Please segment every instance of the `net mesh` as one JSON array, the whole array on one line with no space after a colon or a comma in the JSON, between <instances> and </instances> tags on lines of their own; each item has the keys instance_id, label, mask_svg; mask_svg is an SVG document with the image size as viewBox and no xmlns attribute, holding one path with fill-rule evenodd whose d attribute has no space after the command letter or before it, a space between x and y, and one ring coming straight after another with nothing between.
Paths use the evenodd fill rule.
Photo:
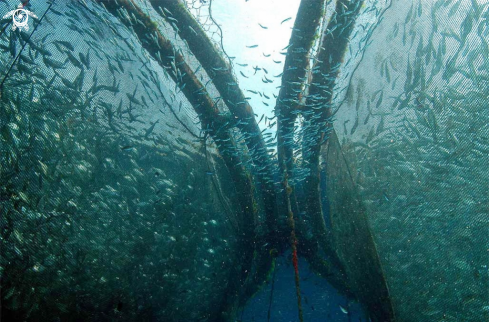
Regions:
<instances>
[{"instance_id":1,"label":"net mesh","mask_svg":"<svg viewBox=\"0 0 489 322\"><path fill-rule=\"evenodd\" d=\"M47 321L54 315L64 319L68 314L82 320L103 316L108 318L197 320L208 315L208 308L218 306L233 259L236 231L235 206L231 203L234 189L211 140L205 140L196 113L163 68L144 51L134 33L98 4L80 1L55 1L47 12L49 3L39 2L31 6L39 18L47 11L43 20L28 31L14 32L7 25L1 36L0 71L4 83L1 101L1 141L0 148L2 251L2 308L20 319L36 317ZM1 12L16 6L15 0L0 3ZM174 32L162 23L160 27L168 33ZM155 16L155 11L138 3Z\"/></svg>"},{"instance_id":2,"label":"net mesh","mask_svg":"<svg viewBox=\"0 0 489 322\"><path fill-rule=\"evenodd\" d=\"M475 1L394 1L373 34L362 60L351 81L346 100L336 115L335 128L350 172L366 210L377 245L398 318L404 321L480 321L488 319L487 304L489 299L488 286L488 203L489 173L486 169L488 158L489 119L486 68L488 62L487 31L487 4Z\"/></svg>"}]
</instances>

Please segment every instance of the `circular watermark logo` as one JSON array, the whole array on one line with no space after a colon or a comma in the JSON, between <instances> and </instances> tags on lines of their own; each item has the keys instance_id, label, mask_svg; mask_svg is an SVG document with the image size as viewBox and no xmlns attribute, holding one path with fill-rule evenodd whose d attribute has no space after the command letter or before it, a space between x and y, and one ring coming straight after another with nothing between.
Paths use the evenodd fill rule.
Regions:
<instances>
[{"instance_id":1,"label":"circular watermark logo","mask_svg":"<svg viewBox=\"0 0 489 322\"><path fill-rule=\"evenodd\" d=\"M13 16L13 24L19 28L20 29L23 27L27 26L28 20L28 13L26 10L22 9L18 9L16 10L15 10L12 16Z\"/></svg>"},{"instance_id":2,"label":"circular watermark logo","mask_svg":"<svg viewBox=\"0 0 489 322\"><path fill-rule=\"evenodd\" d=\"M25 28L25 32L29 30L28 22L29 20L29 16L33 17L33 18L37 19L37 17L34 13L27 10L23 9L24 4L20 4L16 10L13 10L7 13L2 19L6 19L12 17L13 24L12 25L12 30L14 31L18 29L20 30Z\"/></svg>"}]
</instances>

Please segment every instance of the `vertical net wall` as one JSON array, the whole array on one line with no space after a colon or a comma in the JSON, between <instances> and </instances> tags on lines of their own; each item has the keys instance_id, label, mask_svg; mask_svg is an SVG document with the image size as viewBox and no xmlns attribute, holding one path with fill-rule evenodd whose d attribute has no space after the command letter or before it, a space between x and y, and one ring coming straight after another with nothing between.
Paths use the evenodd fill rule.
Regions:
<instances>
[{"instance_id":1,"label":"vertical net wall","mask_svg":"<svg viewBox=\"0 0 489 322\"><path fill-rule=\"evenodd\" d=\"M476 1L393 1L372 36L363 58L351 81L346 99L336 115L335 129L342 147L342 153L369 220L386 276L397 317L401 321L482 321L488 319L487 304L489 300L488 270L489 202L489 173L487 169L489 146L489 122L487 65L489 60L487 17L487 3Z\"/></svg>"},{"instance_id":2,"label":"vertical net wall","mask_svg":"<svg viewBox=\"0 0 489 322\"><path fill-rule=\"evenodd\" d=\"M234 187L211 139L204 136L197 116L178 86L142 47L142 43L122 22L126 13L121 10L121 17L114 17L101 6L89 1L32 1L32 6L25 8L37 14L38 19L31 18L29 30L12 31L11 20L3 20L0 42L0 77L4 80L0 103L0 171L2 314L5 319L49 320L53 318L80 320L158 320L193 321L209 318L219 307L234 260L236 236L236 209L233 203ZM170 27L161 22L160 29L189 55ZM16 1L0 2L1 12L17 7ZM153 10L138 2L150 15L157 16ZM197 72L201 79L207 78L204 72ZM188 61L197 68L195 61L189 56Z\"/></svg>"}]
</instances>

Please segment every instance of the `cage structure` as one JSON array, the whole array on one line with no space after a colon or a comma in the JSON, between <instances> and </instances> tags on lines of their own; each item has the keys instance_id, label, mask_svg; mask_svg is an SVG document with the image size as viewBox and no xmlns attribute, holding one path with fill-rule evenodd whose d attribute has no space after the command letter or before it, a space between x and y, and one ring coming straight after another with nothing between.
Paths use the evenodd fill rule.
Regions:
<instances>
[{"instance_id":1,"label":"cage structure","mask_svg":"<svg viewBox=\"0 0 489 322\"><path fill-rule=\"evenodd\" d=\"M29 30L12 30L12 19L1 20L0 49L1 90L0 109L1 304L3 317L10 320L28 320L233 321L240 307L271 277L276 257L292 247L294 265L298 257L304 257L315 271L346 295L360 301L373 321L482 321L488 318L488 193L488 125L486 61L488 56L486 21L487 3L476 1L301 1L288 48L275 109L278 127L276 140L265 138L222 43L224 35L211 16L212 1L87 0L22 3L38 17L30 17ZM7 12L19 5L14 1L2 1L0 10ZM298 301L301 306L298 265L294 266Z\"/></svg>"}]
</instances>

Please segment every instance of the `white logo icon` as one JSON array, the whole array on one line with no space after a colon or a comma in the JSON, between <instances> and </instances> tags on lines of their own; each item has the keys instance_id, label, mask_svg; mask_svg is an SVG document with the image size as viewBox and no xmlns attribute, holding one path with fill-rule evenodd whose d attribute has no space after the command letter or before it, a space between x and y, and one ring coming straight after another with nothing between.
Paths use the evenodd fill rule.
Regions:
<instances>
[{"instance_id":1,"label":"white logo icon","mask_svg":"<svg viewBox=\"0 0 489 322\"><path fill-rule=\"evenodd\" d=\"M12 30L15 31L18 27L20 31L23 27L27 32L29 30L28 21L28 17L30 16L34 18L38 18L35 14L27 10L23 9L22 3L18 9L9 12L2 18L4 19L8 18L12 16L13 23Z\"/></svg>"}]
</instances>

